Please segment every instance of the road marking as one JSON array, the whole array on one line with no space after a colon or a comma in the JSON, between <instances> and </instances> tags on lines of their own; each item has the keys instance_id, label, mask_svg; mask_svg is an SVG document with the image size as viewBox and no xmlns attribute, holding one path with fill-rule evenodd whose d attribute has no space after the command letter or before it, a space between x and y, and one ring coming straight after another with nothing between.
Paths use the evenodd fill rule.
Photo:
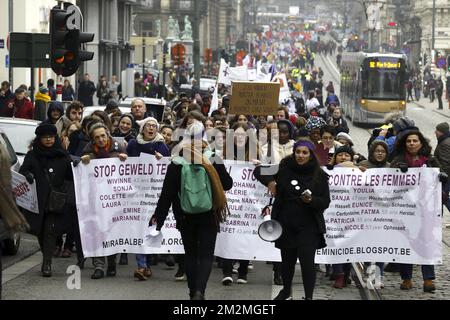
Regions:
<instances>
[{"instance_id":1,"label":"road marking","mask_svg":"<svg viewBox=\"0 0 450 320\"><path fill-rule=\"evenodd\" d=\"M31 269L42 263L42 253L39 251L33 255L19 262L14 264L3 271L2 275L2 285L9 281L10 281L25 273Z\"/></svg>"}]
</instances>

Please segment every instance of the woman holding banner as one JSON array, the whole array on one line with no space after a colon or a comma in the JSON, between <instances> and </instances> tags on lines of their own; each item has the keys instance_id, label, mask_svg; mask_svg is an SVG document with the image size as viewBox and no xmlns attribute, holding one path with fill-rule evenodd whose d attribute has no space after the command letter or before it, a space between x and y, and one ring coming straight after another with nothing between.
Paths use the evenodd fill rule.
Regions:
<instances>
[{"instance_id":1,"label":"woman holding banner","mask_svg":"<svg viewBox=\"0 0 450 320\"><path fill-rule=\"evenodd\" d=\"M260 182L269 187L275 195L272 213L272 218L280 223L283 229L281 237L275 241L275 246L281 250L283 287L274 300L292 300L292 283L297 257L300 261L305 295L305 299L312 299L316 279L315 256L316 250L326 246L324 235L326 230L323 212L329 207L330 197L327 174L321 169L315 153L314 144L308 139L302 138L293 145L293 154L283 159L280 163L278 172L273 176L264 174L263 166L256 167L255 176Z\"/></svg>"},{"instance_id":2,"label":"woman holding banner","mask_svg":"<svg viewBox=\"0 0 450 320\"><path fill-rule=\"evenodd\" d=\"M31 184L36 180L36 186L39 211L38 215L31 213L25 213L27 219L30 226L31 233L37 235L40 247L43 254L43 263L41 268L42 276L51 278L52 274L51 266L53 254L56 248L57 233L62 226L70 221L67 215L67 203L62 209L52 205L51 194L68 192L65 186L65 180L73 181L70 156L62 146L59 138L57 135L57 128L52 124L40 124L35 131L36 136L31 145L32 149L27 154L21 167L19 172L26 177L27 181Z\"/></svg>"},{"instance_id":3,"label":"woman holding banner","mask_svg":"<svg viewBox=\"0 0 450 320\"><path fill-rule=\"evenodd\" d=\"M412 130L407 133L397 140L394 151L394 157L391 163L391 167L398 168L403 172L407 172L408 168L419 167L440 167L438 161L432 156L431 152L432 148L427 140L419 130ZM423 287L423 292L434 292L436 289L433 281L435 278L434 265L422 265ZM400 273L402 281L399 289L408 290L412 289L412 264L400 264ZM442 181L446 180L444 175L440 174L440 180Z\"/></svg>"},{"instance_id":4,"label":"woman holding banner","mask_svg":"<svg viewBox=\"0 0 450 320\"><path fill-rule=\"evenodd\" d=\"M91 159L113 158L118 157L121 161L125 161L127 158L124 148L121 144L112 138L109 129L105 124L100 122L91 126L89 130L89 135L91 142L85 147L81 161L85 165L89 163ZM104 277L104 273L105 257L93 257L94 272L91 276L91 279L100 279ZM111 277L116 275L116 254L107 257L108 263L107 271L106 275Z\"/></svg>"}]
</instances>

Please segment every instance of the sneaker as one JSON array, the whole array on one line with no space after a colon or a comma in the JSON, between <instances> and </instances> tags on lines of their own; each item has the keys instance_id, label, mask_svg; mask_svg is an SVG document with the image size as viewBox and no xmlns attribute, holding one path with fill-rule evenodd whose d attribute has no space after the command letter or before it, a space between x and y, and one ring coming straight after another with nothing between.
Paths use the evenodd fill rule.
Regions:
<instances>
[{"instance_id":1,"label":"sneaker","mask_svg":"<svg viewBox=\"0 0 450 320\"><path fill-rule=\"evenodd\" d=\"M382 276L375 278L375 285L374 283L375 288L379 289L383 289L385 287L384 282L384 277Z\"/></svg>"},{"instance_id":2,"label":"sneaker","mask_svg":"<svg viewBox=\"0 0 450 320\"><path fill-rule=\"evenodd\" d=\"M139 268L134 271L134 278L136 278L140 280L140 281L144 281L148 279L146 275L145 274L146 269L144 268Z\"/></svg>"},{"instance_id":3,"label":"sneaker","mask_svg":"<svg viewBox=\"0 0 450 320\"><path fill-rule=\"evenodd\" d=\"M282 289L279 293L273 300L293 300L292 291L293 290L287 291L284 289Z\"/></svg>"},{"instance_id":4,"label":"sneaker","mask_svg":"<svg viewBox=\"0 0 450 320\"><path fill-rule=\"evenodd\" d=\"M232 284L233 282L233 278L231 276L227 276L222 279L222 283L224 286L228 286Z\"/></svg>"},{"instance_id":5,"label":"sneaker","mask_svg":"<svg viewBox=\"0 0 450 320\"><path fill-rule=\"evenodd\" d=\"M247 275L240 275L237 280L237 283L240 284L246 284L247 282Z\"/></svg>"},{"instance_id":6,"label":"sneaker","mask_svg":"<svg viewBox=\"0 0 450 320\"><path fill-rule=\"evenodd\" d=\"M185 280L184 273L184 271L179 268L174 277L175 279L175 281L181 281Z\"/></svg>"},{"instance_id":7,"label":"sneaker","mask_svg":"<svg viewBox=\"0 0 450 320\"><path fill-rule=\"evenodd\" d=\"M248 270L253 270L254 268L253 261L249 261L248 268Z\"/></svg>"}]
</instances>

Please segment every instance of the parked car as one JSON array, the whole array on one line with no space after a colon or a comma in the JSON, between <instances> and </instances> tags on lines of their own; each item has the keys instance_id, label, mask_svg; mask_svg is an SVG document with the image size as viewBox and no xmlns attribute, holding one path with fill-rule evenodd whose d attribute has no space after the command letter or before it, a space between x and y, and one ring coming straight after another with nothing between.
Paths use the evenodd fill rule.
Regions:
<instances>
[{"instance_id":1,"label":"parked car","mask_svg":"<svg viewBox=\"0 0 450 320\"><path fill-rule=\"evenodd\" d=\"M3 253L7 255L14 255L18 252L20 244L20 238L21 240L20 232L8 231L0 218L0 243L3 247ZM0 128L0 143L5 147L9 154L11 161L11 169L18 172L20 168L20 164L17 156L5 132Z\"/></svg>"},{"instance_id":2,"label":"parked car","mask_svg":"<svg viewBox=\"0 0 450 320\"><path fill-rule=\"evenodd\" d=\"M35 137L35 128L39 125L40 121L24 119L14 118L4 118L0 117L0 128L7 136L15 152L18 157L19 162L21 165L26 154L29 150L29 146L32 141Z\"/></svg>"},{"instance_id":3,"label":"parked car","mask_svg":"<svg viewBox=\"0 0 450 320\"><path fill-rule=\"evenodd\" d=\"M148 115L153 117L159 121L160 122L162 122L164 118L164 110L167 103L165 99L150 98L144 97L139 97L139 99L142 99L146 105ZM119 103L119 107L127 107L131 108L131 103L135 98L124 98L126 99L120 101Z\"/></svg>"}]
</instances>

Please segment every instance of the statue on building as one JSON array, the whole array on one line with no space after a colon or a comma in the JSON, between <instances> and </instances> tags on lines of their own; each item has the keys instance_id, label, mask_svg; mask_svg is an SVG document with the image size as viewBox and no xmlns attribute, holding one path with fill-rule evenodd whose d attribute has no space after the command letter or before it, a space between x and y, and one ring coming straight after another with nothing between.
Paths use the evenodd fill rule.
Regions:
<instances>
[{"instance_id":1,"label":"statue on building","mask_svg":"<svg viewBox=\"0 0 450 320\"><path fill-rule=\"evenodd\" d=\"M172 16L169 16L168 21L168 33L167 38L175 38L175 21Z\"/></svg>"},{"instance_id":2,"label":"statue on building","mask_svg":"<svg viewBox=\"0 0 450 320\"><path fill-rule=\"evenodd\" d=\"M179 23L178 19L176 19L174 24L175 30L175 39L179 39L180 37L180 30Z\"/></svg>"},{"instance_id":3,"label":"statue on building","mask_svg":"<svg viewBox=\"0 0 450 320\"><path fill-rule=\"evenodd\" d=\"M185 26L182 38L182 40L192 40L192 27L188 16L185 16L184 23L185 21Z\"/></svg>"},{"instance_id":4,"label":"statue on building","mask_svg":"<svg viewBox=\"0 0 450 320\"><path fill-rule=\"evenodd\" d=\"M161 20L158 19L158 21L157 19L155 23L156 27L156 36L157 38L161 38Z\"/></svg>"}]
</instances>

